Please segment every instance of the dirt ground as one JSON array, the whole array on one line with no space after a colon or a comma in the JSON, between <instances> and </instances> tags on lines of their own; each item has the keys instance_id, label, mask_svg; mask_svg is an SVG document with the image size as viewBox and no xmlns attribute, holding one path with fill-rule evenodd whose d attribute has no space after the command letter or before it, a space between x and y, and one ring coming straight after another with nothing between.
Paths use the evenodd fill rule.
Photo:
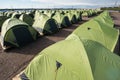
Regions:
<instances>
[{"instance_id":1,"label":"dirt ground","mask_svg":"<svg viewBox=\"0 0 120 80\"><path fill-rule=\"evenodd\" d=\"M22 71L29 63L37 54L50 45L62 40L63 40L75 29L81 24L89 20L90 19L92 18L83 18L83 21L82 21L77 24L75 24L67 28L64 28L62 29L57 33L53 35L49 36L44 36L40 38L36 41L32 43L21 48L13 48L9 50L6 52L2 50L1 45L0 48L0 80L10 80L16 75ZM111 12L111 16L112 16L115 22L116 27L120 27L120 13L116 12Z\"/></svg>"}]
</instances>

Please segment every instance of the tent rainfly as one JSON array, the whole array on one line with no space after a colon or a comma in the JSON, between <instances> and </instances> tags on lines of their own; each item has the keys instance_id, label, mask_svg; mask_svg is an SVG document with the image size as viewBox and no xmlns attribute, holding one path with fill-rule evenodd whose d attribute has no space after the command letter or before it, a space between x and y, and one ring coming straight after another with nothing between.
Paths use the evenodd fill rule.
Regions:
<instances>
[{"instance_id":1,"label":"tent rainfly","mask_svg":"<svg viewBox=\"0 0 120 80\"><path fill-rule=\"evenodd\" d=\"M16 12L12 13L12 14L11 18L15 18L19 19L19 18L21 14L20 14Z\"/></svg>"},{"instance_id":2,"label":"tent rainfly","mask_svg":"<svg viewBox=\"0 0 120 80\"><path fill-rule=\"evenodd\" d=\"M73 12L69 12L64 15L68 16L70 22L74 24L77 23L77 19L75 14Z\"/></svg>"},{"instance_id":3,"label":"tent rainfly","mask_svg":"<svg viewBox=\"0 0 120 80\"><path fill-rule=\"evenodd\" d=\"M117 42L119 35L119 30L118 30L114 28L110 27L104 23L101 22L101 23L97 21L92 19L93 20L91 20L87 22L82 25L80 25L74 32L73 30L73 34L79 35L78 36L82 39L87 39L96 41L102 44L107 48L112 51L113 51Z\"/></svg>"},{"instance_id":4,"label":"tent rainfly","mask_svg":"<svg viewBox=\"0 0 120 80\"><path fill-rule=\"evenodd\" d=\"M120 75L119 77L120 73L120 60L119 56L113 53L101 44L97 42L92 40L83 39L81 40L83 44L87 54L90 64L92 70L92 74L94 78L94 80L120 80ZM68 36L66 40L75 40L80 38L76 35L74 34L70 34L72 35Z\"/></svg>"},{"instance_id":5,"label":"tent rainfly","mask_svg":"<svg viewBox=\"0 0 120 80\"><path fill-rule=\"evenodd\" d=\"M77 21L82 21L82 12L78 11L74 11L74 12L76 16Z\"/></svg>"},{"instance_id":6,"label":"tent rainfly","mask_svg":"<svg viewBox=\"0 0 120 80\"><path fill-rule=\"evenodd\" d=\"M27 25L29 24L27 24L22 21L15 18L10 18L6 20L3 24L1 32L1 44L4 50L5 49L6 49L10 47L20 47L25 45L37 39L38 38L38 34L39 34L35 29L29 26Z\"/></svg>"},{"instance_id":7,"label":"tent rainfly","mask_svg":"<svg viewBox=\"0 0 120 80\"><path fill-rule=\"evenodd\" d=\"M39 33L43 35L44 33L44 35L48 35L58 32L59 29L57 28L59 28L58 25L57 21L53 19L48 17L48 16L44 14L42 15L37 19L35 21L33 25L33 26Z\"/></svg>"},{"instance_id":8,"label":"tent rainfly","mask_svg":"<svg viewBox=\"0 0 120 80\"><path fill-rule=\"evenodd\" d=\"M64 15L59 12L57 12L52 18L56 20L58 23L60 28L63 27L67 27L71 25L71 24L68 17Z\"/></svg>"},{"instance_id":9,"label":"tent rainfly","mask_svg":"<svg viewBox=\"0 0 120 80\"><path fill-rule=\"evenodd\" d=\"M34 21L31 16L30 16L26 14L22 14L19 19L25 22L29 25L32 26Z\"/></svg>"},{"instance_id":10,"label":"tent rainfly","mask_svg":"<svg viewBox=\"0 0 120 80\"><path fill-rule=\"evenodd\" d=\"M112 19L108 13L109 12L105 11L98 16L93 19L101 22L102 22L110 27L114 27L114 23Z\"/></svg>"},{"instance_id":11,"label":"tent rainfly","mask_svg":"<svg viewBox=\"0 0 120 80\"><path fill-rule=\"evenodd\" d=\"M69 35L66 40L59 42L45 49L35 57L25 70L19 75L19 78L23 80L25 79L32 80L71 80L110 80L119 80L120 78L120 57L113 53L108 49L101 44L95 41L86 39L80 39L77 35L73 34Z\"/></svg>"},{"instance_id":12,"label":"tent rainfly","mask_svg":"<svg viewBox=\"0 0 120 80\"><path fill-rule=\"evenodd\" d=\"M65 40L57 43L45 49L35 57L25 70L23 72L20 76L20 77L22 80L26 79L31 80L93 80L92 72L90 66L86 52L83 45L79 39L77 41L77 39L75 40Z\"/></svg>"},{"instance_id":13,"label":"tent rainfly","mask_svg":"<svg viewBox=\"0 0 120 80\"><path fill-rule=\"evenodd\" d=\"M38 10L36 10L34 16L34 20L38 20L39 19L41 15L43 15L43 13L42 13Z\"/></svg>"}]
</instances>

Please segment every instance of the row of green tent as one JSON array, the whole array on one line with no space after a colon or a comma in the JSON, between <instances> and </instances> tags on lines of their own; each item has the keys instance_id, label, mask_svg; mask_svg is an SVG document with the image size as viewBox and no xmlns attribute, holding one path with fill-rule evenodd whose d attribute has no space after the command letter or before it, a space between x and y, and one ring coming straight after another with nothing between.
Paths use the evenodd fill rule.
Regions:
<instances>
[{"instance_id":1,"label":"row of green tent","mask_svg":"<svg viewBox=\"0 0 120 80\"><path fill-rule=\"evenodd\" d=\"M103 13L91 20L81 25L71 34L64 40L56 43L48 47L38 54L30 63L24 71L19 77L22 79L20 80L120 80L120 57L114 53L113 52L114 49L118 39L119 33L120 32L111 25L111 26L108 25L113 24L113 22L108 12L106 11L103 12Z\"/></svg>"},{"instance_id":2,"label":"row of green tent","mask_svg":"<svg viewBox=\"0 0 120 80\"><path fill-rule=\"evenodd\" d=\"M61 27L62 28L65 27L69 27L71 24L76 23L80 21L81 21L81 14L79 10L71 10L65 13L64 11L64 13L59 11L53 11L55 12L50 11L44 12L44 13L38 10L34 11L30 13L23 14L22 12L16 12L12 13L14 12L6 13L3 20L1 17L1 19L3 22L3 24L0 24L0 26L2 25L0 41L1 41L1 46L2 44L3 49L8 49L10 47L20 47L32 42L35 40L36 40L40 37L38 36L47 35L53 34L59 31ZM30 14L34 16L35 17L33 17L27 14ZM10 17L12 18L9 18Z\"/></svg>"},{"instance_id":3,"label":"row of green tent","mask_svg":"<svg viewBox=\"0 0 120 80\"><path fill-rule=\"evenodd\" d=\"M52 18L52 17L60 24L65 26L66 27L71 23L68 22L68 18L70 22L75 23L78 21L80 21L82 18L82 14L86 12L87 11L87 13L91 13L89 15L91 14L91 16L98 13L99 12L101 11L96 10L36 10L34 11L25 11L27 12L23 11L17 11L13 12L15 11L10 11L2 13L0 16L0 26L1 28L3 23L6 19L11 18L16 18L21 20L25 22L31 26L32 26L34 22L39 15L39 18L42 14L46 14L47 17ZM62 22L63 19L64 21L64 17L66 21L67 19L68 24L67 22L68 25L65 24L65 21Z\"/></svg>"}]
</instances>

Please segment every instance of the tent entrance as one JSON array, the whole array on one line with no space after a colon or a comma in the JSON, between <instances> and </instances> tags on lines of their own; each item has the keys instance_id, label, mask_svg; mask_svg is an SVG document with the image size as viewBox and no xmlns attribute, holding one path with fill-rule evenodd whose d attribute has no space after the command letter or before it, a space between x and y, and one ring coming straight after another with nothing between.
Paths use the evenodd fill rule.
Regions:
<instances>
[{"instance_id":1,"label":"tent entrance","mask_svg":"<svg viewBox=\"0 0 120 80\"><path fill-rule=\"evenodd\" d=\"M68 17L64 17L62 21L62 23L63 23L67 26L62 25L62 26L67 27L71 25L71 24Z\"/></svg>"},{"instance_id":2,"label":"tent entrance","mask_svg":"<svg viewBox=\"0 0 120 80\"><path fill-rule=\"evenodd\" d=\"M77 19L75 15L73 15L72 20L72 21L73 24L77 23Z\"/></svg>"},{"instance_id":3,"label":"tent entrance","mask_svg":"<svg viewBox=\"0 0 120 80\"><path fill-rule=\"evenodd\" d=\"M45 27L43 33L46 34L50 34L54 33L58 31L58 26L54 19L50 19L46 22Z\"/></svg>"},{"instance_id":4,"label":"tent entrance","mask_svg":"<svg viewBox=\"0 0 120 80\"><path fill-rule=\"evenodd\" d=\"M17 42L19 46L23 46L33 41L32 35L31 34L27 28L25 26L19 25L19 28L18 26L13 28L14 29L12 29L14 34L16 38L16 42Z\"/></svg>"}]
</instances>

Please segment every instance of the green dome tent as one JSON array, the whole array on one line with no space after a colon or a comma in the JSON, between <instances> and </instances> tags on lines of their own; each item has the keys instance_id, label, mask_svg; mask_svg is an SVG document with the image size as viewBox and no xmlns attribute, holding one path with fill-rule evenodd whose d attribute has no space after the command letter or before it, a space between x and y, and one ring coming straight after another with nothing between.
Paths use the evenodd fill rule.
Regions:
<instances>
[{"instance_id":1,"label":"green dome tent","mask_svg":"<svg viewBox=\"0 0 120 80\"><path fill-rule=\"evenodd\" d=\"M19 19L19 18L21 14L17 13L18 12L14 12L13 14L12 12L12 17L10 18L15 18Z\"/></svg>"},{"instance_id":2,"label":"green dome tent","mask_svg":"<svg viewBox=\"0 0 120 80\"><path fill-rule=\"evenodd\" d=\"M20 76L22 80L26 79L33 80L94 80L93 78L91 69L86 52L83 46L83 45L79 39L77 41L77 39L75 40L65 40L57 43L45 49L35 57L32 61Z\"/></svg>"},{"instance_id":3,"label":"green dome tent","mask_svg":"<svg viewBox=\"0 0 120 80\"><path fill-rule=\"evenodd\" d=\"M98 13L95 13L95 10L89 10L87 11L88 17L90 17L96 15Z\"/></svg>"},{"instance_id":4,"label":"green dome tent","mask_svg":"<svg viewBox=\"0 0 120 80\"><path fill-rule=\"evenodd\" d=\"M103 23L109 26L110 27L114 27L114 25L113 21L109 20L109 18L105 17L107 18L100 17L102 16L98 16L92 19L94 19L95 20Z\"/></svg>"},{"instance_id":5,"label":"green dome tent","mask_svg":"<svg viewBox=\"0 0 120 80\"><path fill-rule=\"evenodd\" d=\"M52 34L56 32L58 32L59 28L58 30L58 22L57 24L56 20L53 19L48 17L48 16L44 14L40 16L39 19L36 19L33 25L34 28L41 34L46 34L47 35Z\"/></svg>"},{"instance_id":6,"label":"green dome tent","mask_svg":"<svg viewBox=\"0 0 120 80\"><path fill-rule=\"evenodd\" d=\"M9 18L11 19L7 19L3 24L1 32L1 44L4 50L5 49L11 47L19 47L24 46L24 45L29 43L37 39L38 37L38 32L33 28L29 26L27 26L29 25L20 20L13 18Z\"/></svg>"},{"instance_id":7,"label":"green dome tent","mask_svg":"<svg viewBox=\"0 0 120 80\"><path fill-rule=\"evenodd\" d=\"M93 71L94 80L120 80L120 75L119 77L120 73L120 57L117 55L113 53L107 49L102 45L97 42L88 40L83 40L84 45L89 59L91 65L92 73Z\"/></svg>"},{"instance_id":8,"label":"green dome tent","mask_svg":"<svg viewBox=\"0 0 120 80\"><path fill-rule=\"evenodd\" d=\"M83 17L88 17L88 14L85 10L82 14Z\"/></svg>"},{"instance_id":9,"label":"green dome tent","mask_svg":"<svg viewBox=\"0 0 120 80\"><path fill-rule=\"evenodd\" d=\"M69 35L66 40L59 42L45 49L35 57L25 70L23 72L20 76L20 77L22 80L26 79L33 80L119 80L120 78L120 57L115 54L114 54L109 50L101 44L95 41L84 39L80 40L80 39L81 38L74 34ZM90 62L90 66L89 64Z\"/></svg>"},{"instance_id":10,"label":"green dome tent","mask_svg":"<svg viewBox=\"0 0 120 80\"><path fill-rule=\"evenodd\" d=\"M113 21L108 11L105 11L99 15L102 17L108 18L108 20Z\"/></svg>"},{"instance_id":11,"label":"green dome tent","mask_svg":"<svg viewBox=\"0 0 120 80\"><path fill-rule=\"evenodd\" d=\"M110 27L114 27L114 23L112 19L107 11L105 11L98 16L94 18L93 19L97 21L102 22Z\"/></svg>"},{"instance_id":12,"label":"green dome tent","mask_svg":"<svg viewBox=\"0 0 120 80\"><path fill-rule=\"evenodd\" d=\"M9 17L9 18L13 16L11 15L15 12L11 11L10 12L6 12L6 15L5 16Z\"/></svg>"},{"instance_id":13,"label":"green dome tent","mask_svg":"<svg viewBox=\"0 0 120 80\"><path fill-rule=\"evenodd\" d=\"M70 22L74 24L77 23L77 19L75 14L71 12L69 12L64 15L68 16Z\"/></svg>"},{"instance_id":14,"label":"green dome tent","mask_svg":"<svg viewBox=\"0 0 120 80\"><path fill-rule=\"evenodd\" d=\"M34 19L34 15L35 13L34 12L30 12L25 14L29 15L32 19Z\"/></svg>"},{"instance_id":15,"label":"green dome tent","mask_svg":"<svg viewBox=\"0 0 120 80\"><path fill-rule=\"evenodd\" d=\"M119 77L120 73L120 60L119 56L113 53L109 50L106 48L101 44L95 41L83 39L81 40L87 53L88 58L91 66L92 72L94 79L95 80L120 80L120 75ZM66 40L75 40L80 38L76 35L74 34L70 34L72 35L68 36Z\"/></svg>"},{"instance_id":16,"label":"green dome tent","mask_svg":"<svg viewBox=\"0 0 120 80\"><path fill-rule=\"evenodd\" d=\"M58 23L60 28L63 27L67 27L71 25L71 24L68 17L58 12L52 17L52 18L56 20Z\"/></svg>"},{"instance_id":17,"label":"green dome tent","mask_svg":"<svg viewBox=\"0 0 120 80\"><path fill-rule=\"evenodd\" d=\"M108 25L105 24L101 22L101 23L97 21L93 20L91 20L79 26L73 33L77 35L82 39L87 39L96 41L102 44L107 48L112 51L113 51L117 42L119 34L119 31L118 30L108 26Z\"/></svg>"},{"instance_id":18,"label":"green dome tent","mask_svg":"<svg viewBox=\"0 0 120 80\"><path fill-rule=\"evenodd\" d=\"M45 13L43 14L45 14L50 18L52 18L55 14L55 12L49 11L45 11Z\"/></svg>"},{"instance_id":19,"label":"green dome tent","mask_svg":"<svg viewBox=\"0 0 120 80\"><path fill-rule=\"evenodd\" d=\"M25 22L31 26L32 26L34 21L31 16L30 16L26 14L22 14L19 19Z\"/></svg>"},{"instance_id":20,"label":"green dome tent","mask_svg":"<svg viewBox=\"0 0 120 80\"><path fill-rule=\"evenodd\" d=\"M38 10L35 11L34 20L35 20L39 19L42 14L43 16L43 13L42 13Z\"/></svg>"},{"instance_id":21,"label":"green dome tent","mask_svg":"<svg viewBox=\"0 0 120 80\"><path fill-rule=\"evenodd\" d=\"M8 19L8 17L4 16L0 16L0 32L2 27L2 26L4 22L4 21Z\"/></svg>"},{"instance_id":22,"label":"green dome tent","mask_svg":"<svg viewBox=\"0 0 120 80\"><path fill-rule=\"evenodd\" d=\"M81 21L82 19L82 12L78 11L73 12L75 13L77 21Z\"/></svg>"}]
</instances>

